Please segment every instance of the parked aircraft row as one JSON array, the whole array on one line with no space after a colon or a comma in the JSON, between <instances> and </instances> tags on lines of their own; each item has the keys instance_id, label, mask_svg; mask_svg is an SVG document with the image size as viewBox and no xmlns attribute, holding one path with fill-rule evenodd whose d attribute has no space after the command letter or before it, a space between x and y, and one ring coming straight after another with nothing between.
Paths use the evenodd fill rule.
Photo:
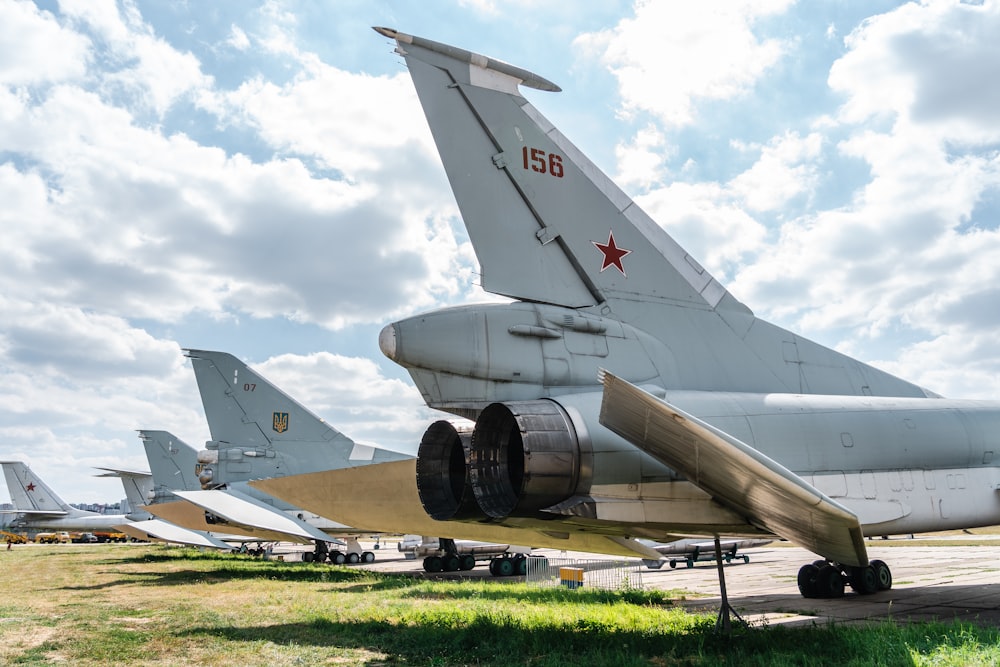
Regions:
<instances>
[{"instance_id":1,"label":"parked aircraft row","mask_svg":"<svg viewBox=\"0 0 1000 667\"><path fill-rule=\"evenodd\" d=\"M805 597L839 597L847 584L863 595L891 587L889 564L869 560L864 537L1000 524L1000 403L951 400L756 317L592 163L521 95L521 87L558 92L558 86L531 72L482 55L387 28L375 29L392 40L407 65L481 268L482 287L512 301L447 308L392 322L381 331L378 344L388 358L406 368L429 406L470 421L470 426L443 419L428 426L415 459L355 443L306 411L227 354L190 350L213 438L199 455L201 490L176 492L230 529L273 530L305 540L318 539L308 518L325 517L340 524L321 528L348 538L359 531L410 533L661 559L649 543L701 536L713 539L718 554L721 535L792 541L820 556L797 571L799 589ZM295 513L279 526L268 521Z\"/></svg>"}]
</instances>

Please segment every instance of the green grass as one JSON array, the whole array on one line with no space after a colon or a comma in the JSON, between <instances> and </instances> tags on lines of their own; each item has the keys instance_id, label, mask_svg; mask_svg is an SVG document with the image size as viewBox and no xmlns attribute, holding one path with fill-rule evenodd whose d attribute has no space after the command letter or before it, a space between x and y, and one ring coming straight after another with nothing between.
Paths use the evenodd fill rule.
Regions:
<instances>
[{"instance_id":1,"label":"green grass","mask_svg":"<svg viewBox=\"0 0 1000 667\"><path fill-rule=\"evenodd\" d=\"M315 564L272 562L153 546L24 547L4 554L2 576L4 595L0 605L0 664L148 665L462 665L735 665L1000 665L999 630L959 624L898 625L889 621L873 625L794 628L760 627L721 635L714 630L714 616L688 614L671 602L678 592L545 589L489 580L435 582Z\"/></svg>"}]
</instances>

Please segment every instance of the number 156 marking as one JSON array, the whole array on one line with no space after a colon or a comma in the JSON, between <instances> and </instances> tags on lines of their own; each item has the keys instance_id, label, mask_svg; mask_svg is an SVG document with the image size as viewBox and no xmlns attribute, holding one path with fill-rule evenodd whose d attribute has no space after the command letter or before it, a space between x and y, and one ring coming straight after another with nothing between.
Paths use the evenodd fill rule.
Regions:
<instances>
[{"instance_id":1,"label":"number 156 marking","mask_svg":"<svg viewBox=\"0 0 1000 667\"><path fill-rule=\"evenodd\" d=\"M541 174L548 174L561 179L564 175L564 167L561 155L554 153L547 153L543 150L536 148L530 148L525 145L522 149L523 166L525 170L531 169L531 170Z\"/></svg>"}]
</instances>

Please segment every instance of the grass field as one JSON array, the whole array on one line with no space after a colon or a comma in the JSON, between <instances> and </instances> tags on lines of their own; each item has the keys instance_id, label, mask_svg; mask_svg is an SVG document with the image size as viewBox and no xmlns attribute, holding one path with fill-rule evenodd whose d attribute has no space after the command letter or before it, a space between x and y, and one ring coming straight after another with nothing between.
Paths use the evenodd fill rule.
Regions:
<instances>
[{"instance_id":1,"label":"grass field","mask_svg":"<svg viewBox=\"0 0 1000 667\"><path fill-rule=\"evenodd\" d=\"M432 582L327 565L266 561L149 545L17 547L1 554L0 664L141 665L712 665L1000 665L1000 630L955 624L897 625L890 622L864 627L803 628L761 627L722 636L714 631L714 617L691 615L672 606L670 592L539 589L516 583L488 581Z\"/></svg>"}]
</instances>

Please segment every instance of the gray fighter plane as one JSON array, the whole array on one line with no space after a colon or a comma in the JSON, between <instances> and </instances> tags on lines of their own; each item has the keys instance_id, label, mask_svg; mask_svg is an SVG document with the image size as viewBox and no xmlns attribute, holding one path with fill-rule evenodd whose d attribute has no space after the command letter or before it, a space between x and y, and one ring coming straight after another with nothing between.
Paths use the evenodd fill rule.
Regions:
<instances>
[{"instance_id":1,"label":"gray fighter plane","mask_svg":"<svg viewBox=\"0 0 1000 667\"><path fill-rule=\"evenodd\" d=\"M64 501L25 464L19 461L5 461L1 463L14 509L9 512L19 516L11 525L20 530L39 531L66 531L83 532L106 531L128 520L130 515L118 514L104 514L74 508Z\"/></svg>"},{"instance_id":2,"label":"gray fighter plane","mask_svg":"<svg viewBox=\"0 0 1000 667\"><path fill-rule=\"evenodd\" d=\"M865 595L892 586L890 568L868 557L864 537L1000 524L1000 403L948 399L756 317L594 165L521 95L520 87L559 91L550 81L507 63L386 28L375 29L394 41L409 70L479 261L483 288L514 301L437 310L390 324L379 334L382 352L406 368L429 405L476 421L470 438L441 422L430 427L419 447L414 483L426 514L438 520L536 529L550 535L589 535L666 541L676 536L777 536L812 550L823 560L803 565L798 574L799 589L806 597L838 597L846 584ZM337 493L357 472L262 482L262 488L318 512L349 514L361 521L366 509ZM392 464L365 471L366 480L392 479L396 495L408 471Z\"/></svg>"},{"instance_id":3,"label":"gray fighter plane","mask_svg":"<svg viewBox=\"0 0 1000 667\"><path fill-rule=\"evenodd\" d=\"M224 352L203 350L185 350L192 363L212 438L198 455L200 490L176 494L203 508L219 527L231 526L257 535L263 530L288 532L288 539L314 542L316 549L307 559L329 560L337 564L374 561L374 553L361 547L357 538L372 531L358 530L307 511L248 486L249 479L291 475L319 470L348 468L382 462L412 459L412 456L357 442L337 430L234 356ZM347 543L344 551L327 547L330 541Z\"/></svg>"},{"instance_id":4,"label":"gray fighter plane","mask_svg":"<svg viewBox=\"0 0 1000 667\"><path fill-rule=\"evenodd\" d=\"M121 531L136 539L167 542L207 548L231 549L232 545L221 539L225 538L233 542L249 541L248 536L215 534L208 532L203 512L175 495L173 491L199 488L195 472L196 450L169 432L158 430L140 430L139 434L150 468L149 483L132 488L126 483L126 494L133 507L141 507L149 516L117 526ZM170 519L186 521L195 528L187 528L175 523ZM123 483L130 479L123 476Z\"/></svg>"}]
</instances>

